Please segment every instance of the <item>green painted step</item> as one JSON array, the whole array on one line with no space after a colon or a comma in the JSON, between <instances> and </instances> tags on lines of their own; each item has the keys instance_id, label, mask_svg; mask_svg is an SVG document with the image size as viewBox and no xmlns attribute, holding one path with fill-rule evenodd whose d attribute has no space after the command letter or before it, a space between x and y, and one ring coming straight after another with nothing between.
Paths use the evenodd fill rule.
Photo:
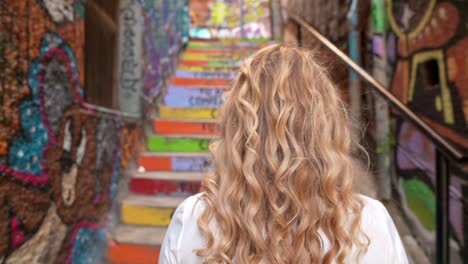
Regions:
<instances>
[{"instance_id":1,"label":"green painted step","mask_svg":"<svg viewBox=\"0 0 468 264\"><path fill-rule=\"evenodd\" d=\"M171 137L155 135L148 136L147 142L148 150L151 152L204 152L208 151L208 146L213 138L211 137L199 137L195 138L189 137Z\"/></svg>"}]
</instances>

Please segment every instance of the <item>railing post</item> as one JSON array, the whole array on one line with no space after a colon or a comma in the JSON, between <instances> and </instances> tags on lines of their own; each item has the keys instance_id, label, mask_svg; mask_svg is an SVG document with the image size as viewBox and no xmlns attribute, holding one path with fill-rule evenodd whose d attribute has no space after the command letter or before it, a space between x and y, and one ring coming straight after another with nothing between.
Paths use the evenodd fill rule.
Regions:
<instances>
[{"instance_id":1,"label":"railing post","mask_svg":"<svg viewBox=\"0 0 468 264\"><path fill-rule=\"evenodd\" d=\"M302 45L302 35L300 22L299 24L297 21L293 20L294 25L295 24L297 32L297 43L298 47L301 47Z\"/></svg>"},{"instance_id":2,"label":"railing post","mask_svg":"<svg viewBox=\"0 0 468 264\"><path fill-rule=\"evenodd\" d=\"M449 232L449 186L450 182L449 177L449 163L447 158L438 150L436 152L436 195L437 199L436 218L436 264L446 264L450 263Z\"/></svg>"}]
</instances>

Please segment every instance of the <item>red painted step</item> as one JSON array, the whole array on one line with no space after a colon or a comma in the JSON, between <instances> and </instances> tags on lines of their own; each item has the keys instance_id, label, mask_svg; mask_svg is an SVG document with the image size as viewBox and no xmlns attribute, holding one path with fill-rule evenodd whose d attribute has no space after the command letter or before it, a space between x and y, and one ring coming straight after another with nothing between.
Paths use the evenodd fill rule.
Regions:
<instances>
[{"instance_id":1,"label":"red painted step","mask_svg":"<svg viewBox=\"0 0 468 264\"><path fill-rule=\"evenodd\" d=\"M151 195L160 195L162 194L169 195L182 192L188 195L192 195L196 194L200 191L201 185L200 181L194 182L178 182L166 180L158 180L139 178L132 178L130 182L130 191L136 194Z\"/></svg>"},{"instance_id":2,"label":"red painted step","mask_svg":"<svg viewBox=\"0 0 468 264\"><path fill-rule=\"evenodd\" d=\"M217 88L226 86L231 80L229 79L203 79L183 78L178 78L176 77L171 80L171 84L175 86L192 87L217 87Z\"/></svg>"}]
</instances>

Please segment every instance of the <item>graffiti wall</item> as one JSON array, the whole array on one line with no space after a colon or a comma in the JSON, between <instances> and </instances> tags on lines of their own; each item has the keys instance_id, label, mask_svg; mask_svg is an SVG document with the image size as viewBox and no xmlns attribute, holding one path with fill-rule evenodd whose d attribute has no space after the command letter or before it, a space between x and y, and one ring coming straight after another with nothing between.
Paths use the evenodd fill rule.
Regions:
<instances>
[{"instance_id":1,"label":"graffiti wall","mask_svg":"<svg viewBox=\"0 0 468 264\"><path fill-rule=\"evenodd\" d=\"M139 0L143 15L143 48L143 91L142 95L150 99L156 96L159 92L165 80L174 69L178 59L178 55L182 45L188 41L188 0Z\"/></svg>"},{"instance_id":2,"label":"graffiti wall","mask_svg":"<svg viewBox=\"0 0 468 264\"><path fill-rule=\"evenodd\" d=\"M207 0L190 0L190 36L196 38L208 39L213 38L271 38L272 35L271 30L270 9L268 0L221 1Z\"/></svg>"},{"instance_id":3,"label":"graffiti wall","mask_svg":"<svg viewBox=\"0 0 468 264\"><path fill-rule=\"evenodd\" d=\"M125 126L120 120L83 107L83 72L84 19L85 5L84 0L68 1L34 0L6 0L0 2L0 70L0 96L1 100L0 123L0 263L98 263L103 257L107 243L105 233L109 208L116 193L116 188L121 161L128 161L132 149L124 144L137 130L122 130Z\"/></svg>"},{"instance_id":4,"label":"graffiti wall","mask_svg":"<svg viewBox=\"0 0 468 264\"><path fill-rule=\"evenodd\" d=\"M373 4L374 33L372 37L373 55L380 62L378 73L388 77L390 90L439 133L462 149L468 150L468 62L467 58L468 38L468 21L465 15L468 10L468 3L464 1L413 0L409 1L391 0L385 1L384 12L379 11L378 5ZM399 182L398 187L403 195L404 206L409 219L413 221L418 238L431 254L434 249L435 215L435 147L409 123L397 117L395 136L397 143L394 157ZM450 188L450 222L453 241L452 250L459 253L453 259L467 259L468 245L468 205L466 201L468 172L462 168L453 167Z\"/></svg>"}]
</instances>

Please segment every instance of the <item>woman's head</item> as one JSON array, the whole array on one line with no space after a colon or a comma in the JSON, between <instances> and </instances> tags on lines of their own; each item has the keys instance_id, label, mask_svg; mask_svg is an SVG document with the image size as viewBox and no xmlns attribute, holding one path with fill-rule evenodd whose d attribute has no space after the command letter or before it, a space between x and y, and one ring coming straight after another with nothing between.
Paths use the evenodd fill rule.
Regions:
<instances>
[{"instance_id":1,"label":"woman's head","mask_svg":"<svg viewBox=\"0 0 468 264\"><path fill-rule=\"evenodd\" d=\"M216 261L236 258L236 263L254 263L262 259L270 263L330 263L332 259L343 260L353 246L364 249L363 241L356 240L359 229L361 202L352 192L353 178L357 170L350 153L352 145L349 121L337 90L328 77L325 70L316 61L312 52L273 44L261 50L243 64L237 77L227 93L220 117L221 137L210 145L213 158L214 171L203 181L204 198L208 206L199 221L200 226L207 236L208 246L197 253ZM208 226L209 221L216 221L220 235L219 240L214 240ZM324 252L321 248L322 243L318 232L319 228L330 242L330 251ZM344 225L345 217L351 211L354 216L350 224Z\"/></svg>"}]
</instances>

